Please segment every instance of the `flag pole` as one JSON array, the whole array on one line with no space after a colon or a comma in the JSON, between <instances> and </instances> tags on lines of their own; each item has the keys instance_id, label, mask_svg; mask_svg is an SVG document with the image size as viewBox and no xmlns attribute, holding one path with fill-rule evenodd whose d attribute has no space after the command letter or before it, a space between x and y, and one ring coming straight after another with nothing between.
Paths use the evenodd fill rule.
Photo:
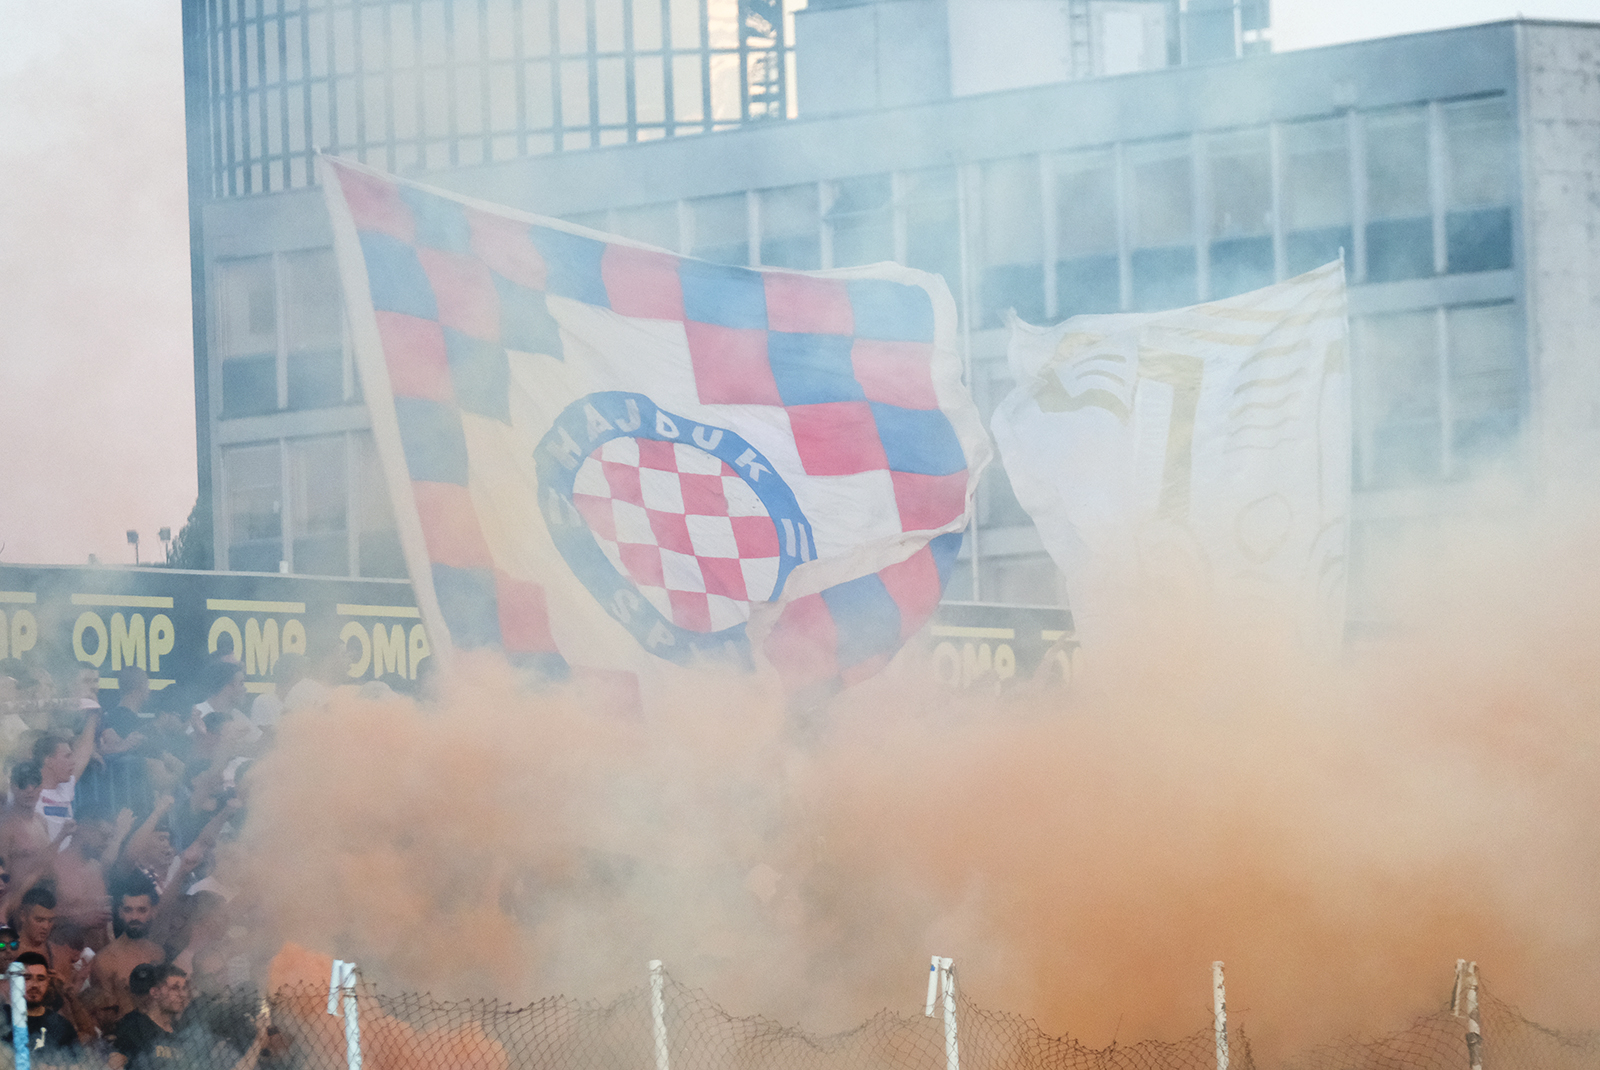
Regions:
<instances>
[{"instance_id":1,"label":"flag pole","mask_svg":"<svg viewBox=\"0 0 1600 1070\"><path fill-rule=\"evenodd\" d=\"M975 390L971 342L973 302L969 249L967 165L958 157L955 164L957 183L959 284L961 293L961 326L963 378L970 393ZM966 536L970 549L972 601L981 601L980 550L976 510Z\"/></svg>"}]
</instances>

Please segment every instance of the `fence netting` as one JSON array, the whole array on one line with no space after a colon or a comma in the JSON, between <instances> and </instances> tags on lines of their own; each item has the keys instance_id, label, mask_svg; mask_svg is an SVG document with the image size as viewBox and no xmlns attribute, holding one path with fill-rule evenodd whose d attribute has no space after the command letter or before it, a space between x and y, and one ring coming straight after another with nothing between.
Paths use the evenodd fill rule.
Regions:
<instances>
[{"instance_id":1,"label":"fence netting","mask_svg":"<svg viewBox=\"0 0 1600 1070\"><path fill-rule=\"evenodd\" d=\"M664 1068L650 986L643 985L606 1004L553 996L522 1007L490 1001L445 1002L420 994L390 995L364 983L357 990L361 1070L828 1070L950 1070L945 1024L938 1008L933 1017L885 1010L847 1032L821 1036L759 1017L734 1017L701 992L667 978L663 983ZM330 1013L327 986L283 988L263 1001L257 993L235 992L196 999L160 1057L138 1057L128 1070L347 1070L350 1066L345 1017ZM1208 1026L1171 1042L1146 1041L1092 1048L1068 1036L1052 1037L1027 1018L977 1006L962 993L957 1004L958 1070L1217 1070L1216 1033ZM1445 1007L1390 1035L1324 1044L1288 1061L1281 1070L1470 1070L1465 1021ZM1571 1070L1600 1067L1600 1032L1562 1033L1530 1021L1513 1007L1484 992L1480 1004L1483 1070ZM35 1066L83 1065L104 1068L108 1049L85 1045L72 1055L44 1050L32 1052ZM1229 1030L1229 1070L1256 1070L1249 1039L1236 1027ZM270 1009L271 1035L259 1057L250 1052L265 1007ZM0 1068L13 1066L10 1045L0 1048Z\"/></svg>"}]
</instances>

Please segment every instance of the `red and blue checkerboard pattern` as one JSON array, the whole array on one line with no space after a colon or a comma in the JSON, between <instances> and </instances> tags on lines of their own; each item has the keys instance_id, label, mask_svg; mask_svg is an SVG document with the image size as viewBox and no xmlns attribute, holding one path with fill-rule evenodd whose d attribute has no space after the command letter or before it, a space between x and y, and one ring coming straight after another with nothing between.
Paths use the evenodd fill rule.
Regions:
<instances>
[{"instance_id":1,"label":"red and blue checkerboard pattern","mask_svg":"<svg viewBox=\"0 0 1600 1070\"><path fill-rule=\"evenodd\" d=\"M782 407L806 478L887 472L902 531L937 529L964 515L969 472L960 440L937 400L932 376L935 310L925 289L885 279L841 279L716 265L517 220L335 161L332 166L358 231L403 447L441 611L458 648L495 647L559 665L542 587L504 574L493 561L471 500L463 413L510 423L508 351L538 353L564 360L563 340L547 301L559 297L630 316L683 323L698 397L706 405ZM790 604L765 648L792 683L859 675L886 659L933 612L960 539L946 535L897 566Z\"/></svg>"}]
</instances>

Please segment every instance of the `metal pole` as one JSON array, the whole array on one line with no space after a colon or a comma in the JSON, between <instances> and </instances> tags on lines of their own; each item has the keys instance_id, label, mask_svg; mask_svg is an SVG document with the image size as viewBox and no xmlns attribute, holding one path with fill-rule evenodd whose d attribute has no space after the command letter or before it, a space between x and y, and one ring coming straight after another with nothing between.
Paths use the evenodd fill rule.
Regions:
<instances>
[{"instance_id":1,"label":"metal pole","mask_svg":"<svg viewBox=\"0 0 1600 1070\"><path fill-rule=\"evenodd\" d=\"M347 1070L361 1070L362 1062L358 1008L356 994L357 970L355 962L335 960L332 967L327 1011L331 1015L338 1015L342 1012L345 1026Z\"/></svg>"},{"instance_id":2,"label":"metal pole","mask_svg":"<svg viewBox=\"0 0 1600 1070\"><path fill-rule=\"evenodd\" d=\"M943 976L943 1003L946 1056L947 1070L959 1070L959 1053L957 1033L955 979L952 959L947 957L940 959L941 972Z\"/></svg>"},{"instance_id":3,"label":"metal pole","mask_svg":"<svg viewBox=\"0 0 1600 1070\"><path fill-rule=\"evenodd\" d=\"M967 166L957 161L955 168L957 182L958 252L960 279L960 314L962 350L961 357L964 380L969 392L976 392L975 375L972 358L971 344L973 301L969 243L969 188ZM972 601L981 601L980 550L978 517L976 511L966 536L970 550Z\"/></svg>"},{"instance_id":4,"label":"metal pole","mask_svg":"<svg viewBox=\"0 0 1600 1070\"><path fill-rule=\"evenodd\" d=\"M662 960L651 960L649 964L651 991L651 1008L656 1060L656 1070L669 1070L669 1051L664 1009L664 973Z\"/></svg>"},{"instance_id":5,"label":"metal pole","mask_svg":"<svg viewBox=\"0 0 1600 1070\"><path fill-rule=\"evenodd\" d=\"M30 1070L30 1054L24 974L25 968L22 963L12 962L7 971L10 983L10 1001L14 1057L16 1070Z\"/></svg>"},{"instance_id":6,"label":"metal pole","mask_svg":"<svg viewBox=\"0 0 1600 1070\"><path fill-rule=\"evenodd\" d=\"M1470 1070L1483 1070L1482 1041L1479 1019L1478 987L1477 966L1475 961L1470 961L1466 968L1467 1026L1466 1041L1468 1050Z\"/></svg>"},{"instance_id":7,"label":"metal pole","mask_svg":"<svg viewBox=\"0 0 1600 1070\"><path fill-rule=\"evenodd\" d=\"M938 993L939 971L941 959L935 954L931 959L925 1009L925 1016L931 1017L934 1011L935 1001Z\"/></svg>"},{"instance_id":8,"label":"metal pole","mask_svg":"<svg viewBox=\"0 0 1600 1070\"><path fill-rule=\"evenodd\" d=\"M1216 1070L1228 1070L1229 1054L1227 1031L1226 1006L1224 975L1224 962L1214 961L1213 966L1214 1019L1216 1042Z\"/></svg>"}]
</instances>

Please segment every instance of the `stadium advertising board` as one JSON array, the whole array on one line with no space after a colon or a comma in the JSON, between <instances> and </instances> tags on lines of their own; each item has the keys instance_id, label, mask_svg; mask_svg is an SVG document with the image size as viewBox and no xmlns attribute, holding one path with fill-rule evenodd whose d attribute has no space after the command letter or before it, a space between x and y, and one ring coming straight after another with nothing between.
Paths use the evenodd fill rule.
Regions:
<instances>
[{"instance_id":1,"label":"stadium advertising board","mask_svg":"<svg viewBox=\"0 0 1600 1070\"><path fill-rule=\"evenodd\" d=\"M0 565L0 657L40 656L51 668L72 660L99 669L102 688L114 688L117 670L132 664L148 671L156 691L193 679L209 653L232 648L244 667L250 692L270 690L272 667L281 653L310 653L339 640L351 647L351 680L381 680L396 685L415 679L418 664L431 650L409 582L182 570ZM944 602L924 635L922 655L931 659L938 680L953 689L1008 685L1032 679L1071 680L1071 617L1064 609Z\"/></svg>"}]
</instances>

